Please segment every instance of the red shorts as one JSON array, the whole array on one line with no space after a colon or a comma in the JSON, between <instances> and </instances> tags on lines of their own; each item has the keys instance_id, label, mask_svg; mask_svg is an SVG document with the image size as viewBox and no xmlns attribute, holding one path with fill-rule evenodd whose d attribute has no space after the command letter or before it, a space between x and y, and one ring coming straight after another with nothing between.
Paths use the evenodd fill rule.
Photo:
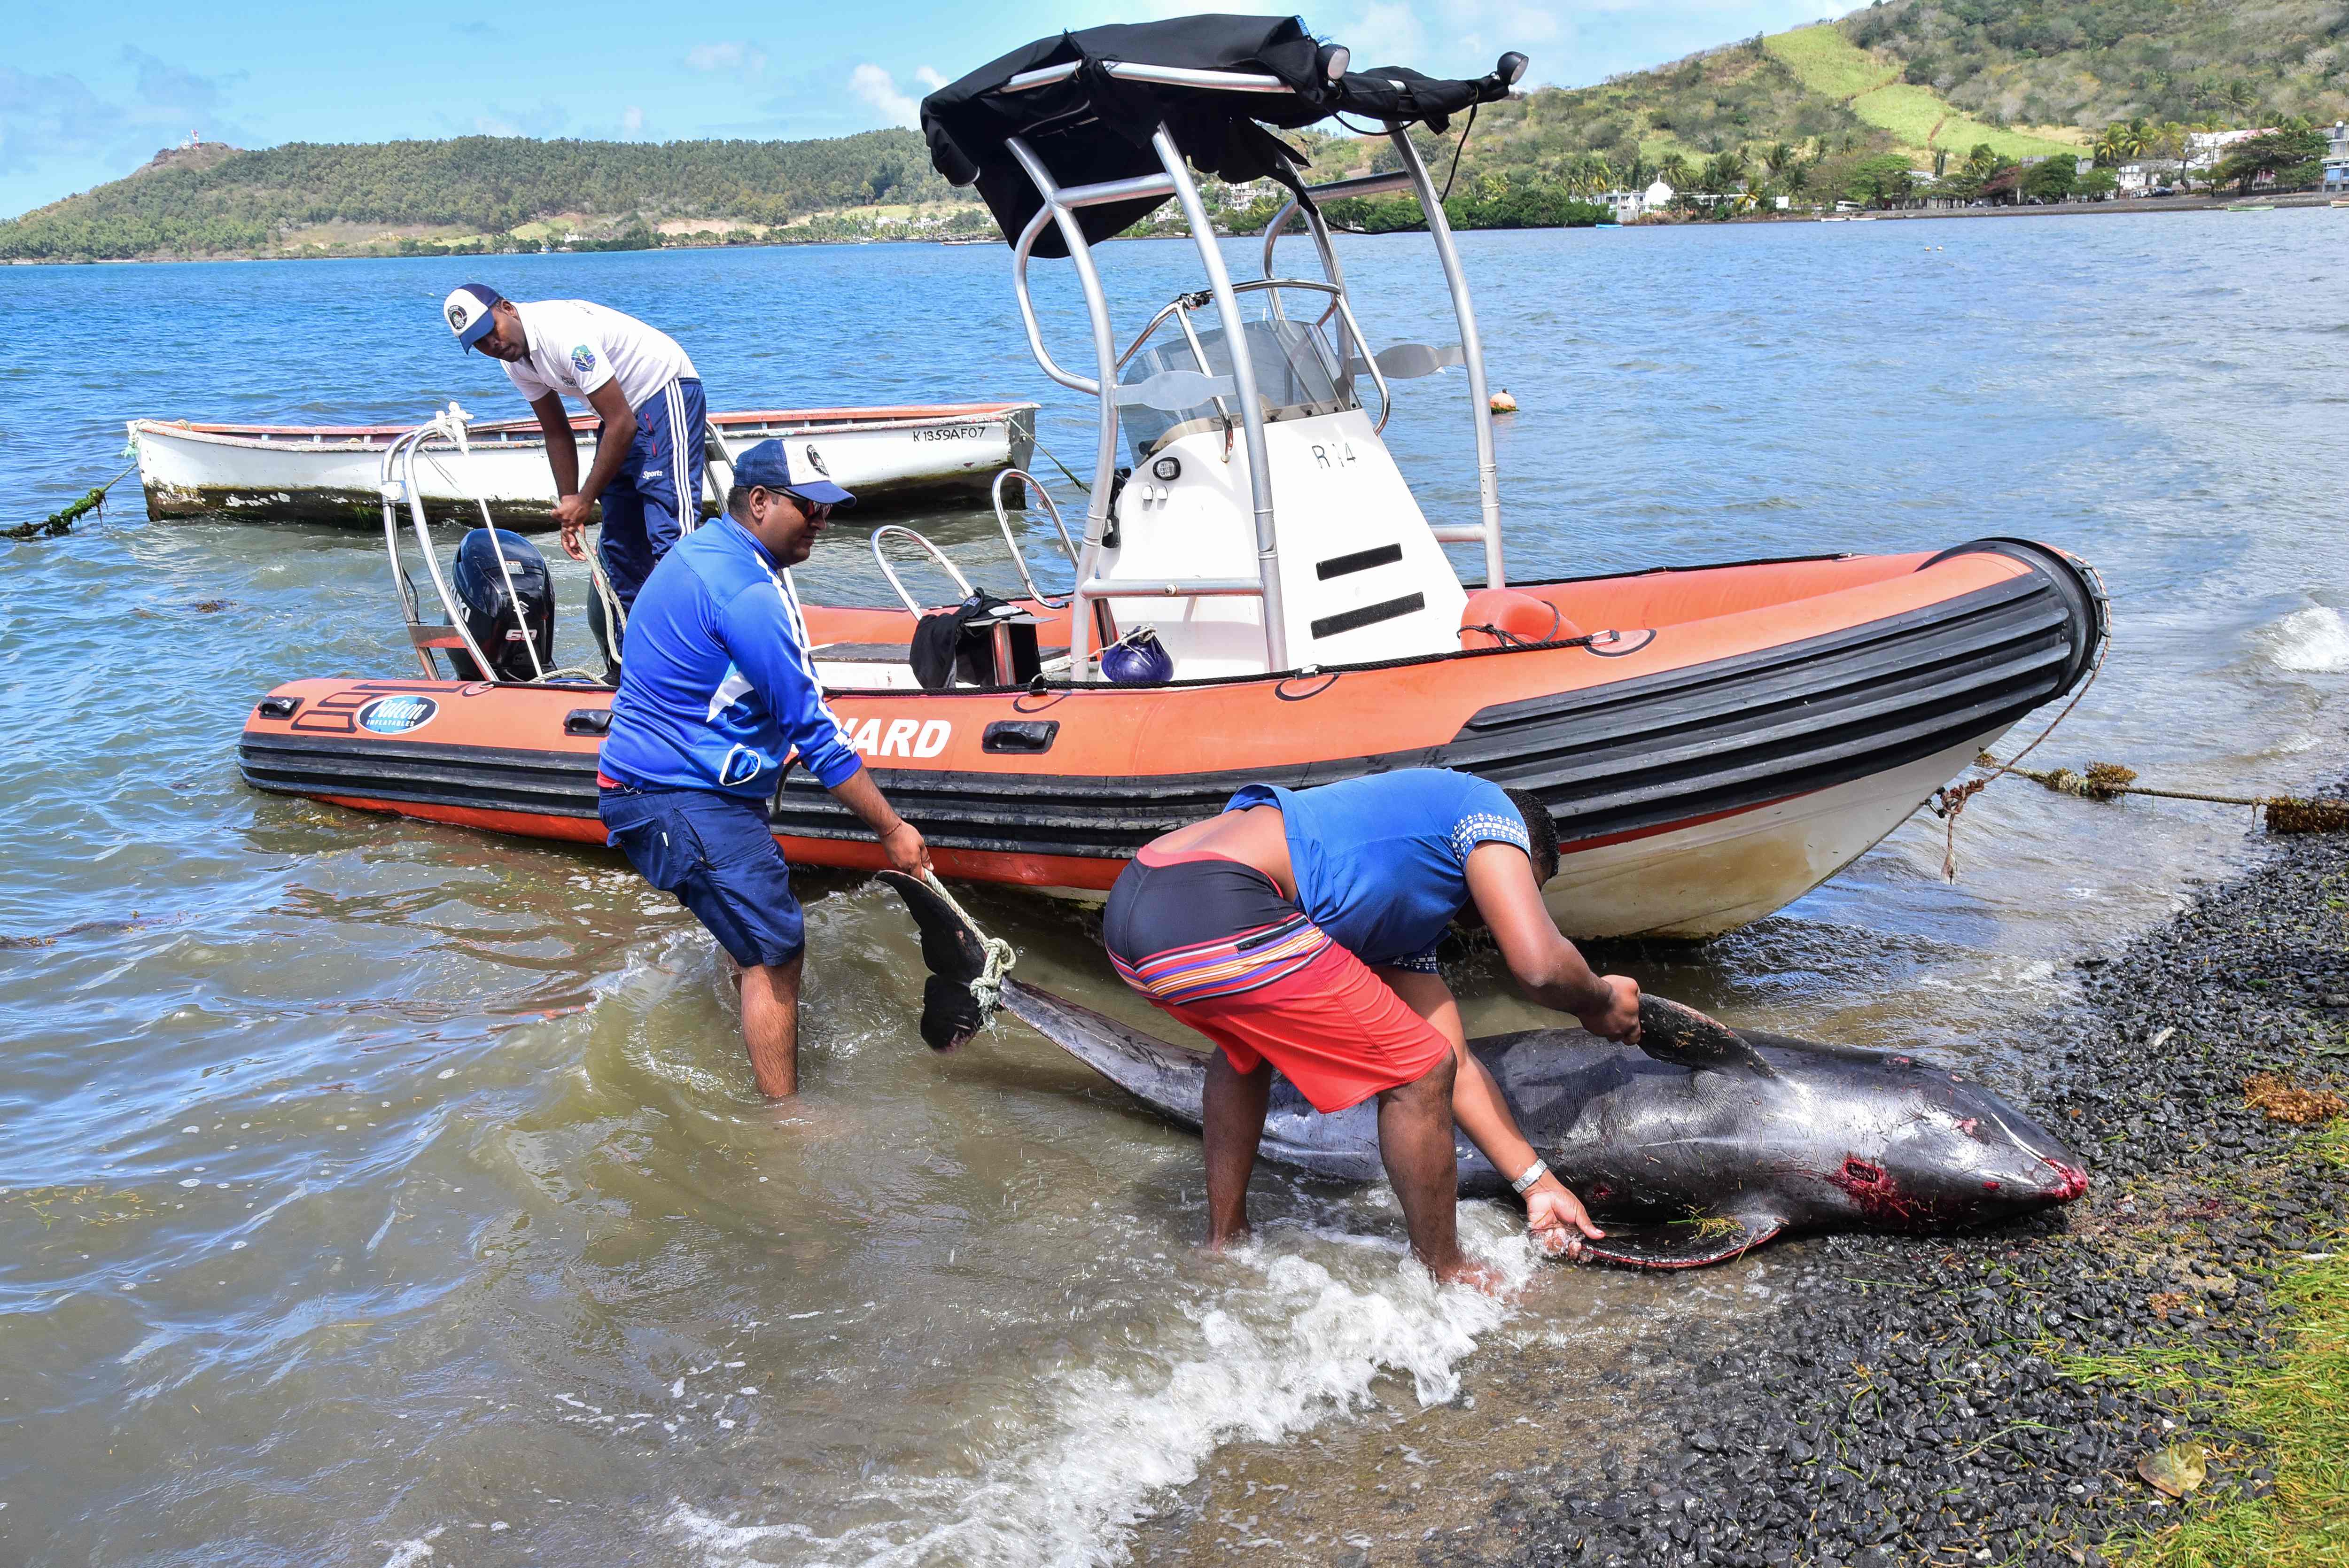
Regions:
<instances>
[{"instance_id":1,"label":"red shorts","mask_svg":"<svg viewBox=\"0 0 2349 1568\"><path fill-rule=\"evenodd\" d=\"M1163 1011L1217 1043L1235 1069L1246 1075L1268 1060L1319 1111L1332 1113L1423 1077L1450 1055L1451 1044L1360 959L1325 936L1255 870L1217 856L1168 861L1144 852L1121 877L1104 917L1104 934L1120 974Z\"/></svg>"}]
</instances>

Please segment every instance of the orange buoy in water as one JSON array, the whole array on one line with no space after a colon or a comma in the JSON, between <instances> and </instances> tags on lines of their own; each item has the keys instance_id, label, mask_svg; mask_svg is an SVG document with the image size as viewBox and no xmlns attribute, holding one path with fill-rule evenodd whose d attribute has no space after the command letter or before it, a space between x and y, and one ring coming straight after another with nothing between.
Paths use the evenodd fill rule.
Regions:
<instances>
[{"instance_id":1,"label":"orange buoy in water","mask_svg":"<svg viewBox=\"0 0 2349 1568\"><path fill-rule=\"evenodd\" d=\"M1518 407L1517 400L1506 387L1491 394L1488 400L1490 410L1495 413L1515 413Z\"/></svg>"}]
</instances>

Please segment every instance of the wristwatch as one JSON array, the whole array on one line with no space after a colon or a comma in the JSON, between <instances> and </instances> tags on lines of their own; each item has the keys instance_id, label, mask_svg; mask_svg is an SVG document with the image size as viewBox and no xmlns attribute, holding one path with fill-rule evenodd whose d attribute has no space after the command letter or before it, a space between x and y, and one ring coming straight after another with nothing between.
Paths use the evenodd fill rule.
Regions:
<instances>
[{"instance_id":1,"label":"wristwatch","mask_svg":"<svg viewBox=\"0 0 2349 1568\"><path fill-rule=\"evenodd\" d=\"M1543 1178L1550 1173L1550 1169L1545 1161L1537 1158L1534 1164L1512 1182L1513 1191L1521 1196Z\"/></svg>"}]
</instances>

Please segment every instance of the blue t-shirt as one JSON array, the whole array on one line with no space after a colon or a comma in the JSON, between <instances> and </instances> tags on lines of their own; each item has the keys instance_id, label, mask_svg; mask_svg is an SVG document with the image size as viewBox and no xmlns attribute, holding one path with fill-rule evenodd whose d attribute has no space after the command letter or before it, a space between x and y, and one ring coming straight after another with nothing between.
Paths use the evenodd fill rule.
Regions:
<instances>
[{"instance_id":1,"label":"blue t-shirt","mask_svg":"<svg viewBox=\"0 0 2349 1568\"><path fill-rule=\"evenodd\" d=\"M599 760L605 774L636 787L702 789L757 799L772 793L784 763L794 756L824 788L833 788L856 771L861 762L821 694L807 651L808 635L790 576L746 528L724 515L680 540L652 571L627 617L621 682Z\"/></svg>"},{"instance_id":2,"label":"blue t-shirt","mask_svg":"<svg viewBox=\"0 0 2349 1568\"><path fill-rule=\"evenodd\" d=\"M1264 784L1246 787L1227 802L1226 811L1272 804L1281 810L1300 909L1326 934L1365 963L1433 971L1435 946L1469 896L1464 870L1470 851L1484 841L1501 841L1532 852L1522 815L1500 787L1475 776L1437 768L1390 771L1299 791Z\"/></svg>"}]
</instances>

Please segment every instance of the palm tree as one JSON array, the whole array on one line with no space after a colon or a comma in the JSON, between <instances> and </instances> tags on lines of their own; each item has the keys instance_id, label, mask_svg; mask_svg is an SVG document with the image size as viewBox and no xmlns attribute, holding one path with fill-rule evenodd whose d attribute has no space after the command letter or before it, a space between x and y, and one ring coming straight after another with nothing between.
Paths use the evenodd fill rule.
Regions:
<instances>
[{"instance_id":1,"label":"palm tree","mask_svg":"<svg viewBox=\"0 0 2349 1568\"><path fill-rule=\"evenodd\" d=\"M1593 151L1583 151L1566 160L1560 180L1570 196L1586 198L1614 188L1617 177L1615 170L1605 157Z\"/></svg>"},{"instance_id":2,"label":"palm tree","mask_svg":"<svg viewBox=\"0 0 2349 1568\"><path fill-rule=\"evenodd\" d=\"M1699 188L1710 193L1724 195L1730 193L1742 184L1745 170L1743 154L1733 150L1723 151L1706 161L1699 179Z\"/></svg>"},{"instance_id":3,"label":"palm tree","mask_svg":"<svg viewBox=\"0 0 2349 1568\"><path fill-rule=\"evenodd\" d=\"M1665 154L1659 161L1656 175L1677 192L1688 189L1692 181L1687 159L1676 150Z\"/></svg>"},{"instance_id":4,"label":"palm tree","mask_svg":"<svg viewBox=\"0 0 2349 1568\"><path fill-rule=\"evenodd\" d=\"M2095 153L2098 162L2112 165L2143 153L2153 144L2157 129L2142 116L2125 122L2116 121L2106 125L2095 144Z\"/></svg>"}]
</instances>

